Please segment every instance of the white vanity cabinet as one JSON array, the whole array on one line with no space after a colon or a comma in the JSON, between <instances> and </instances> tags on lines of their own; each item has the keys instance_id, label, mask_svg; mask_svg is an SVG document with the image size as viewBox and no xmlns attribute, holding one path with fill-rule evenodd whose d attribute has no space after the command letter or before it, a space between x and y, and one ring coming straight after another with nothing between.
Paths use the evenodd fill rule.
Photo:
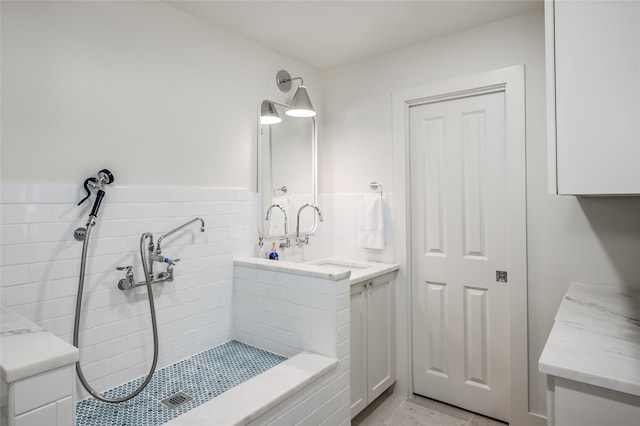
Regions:
<instances>
[{"instance_id":1,"label":"white vanity cabinet","mask_svg":"<svg viewBox=\"0 0 640 426\"><path fill-rule=\"evenodd\" d=\"M351 352L351 418L355 416L393 384L396 378L395 365L395 271L377 277L354 283L352 279L350 308Z\"/></svg>"},{"instance_id":2,"label":"white vanity cabinet","mask_svg":"<svg viewBox=\"0 0 640 426\"><path fill-rule=\"evenodd\" d=\"M545 0L547 84L547 120L549 167L549 192L556 194L589 195L640 195L640 1L587 1Z\"/></svg>"}]
</instances>

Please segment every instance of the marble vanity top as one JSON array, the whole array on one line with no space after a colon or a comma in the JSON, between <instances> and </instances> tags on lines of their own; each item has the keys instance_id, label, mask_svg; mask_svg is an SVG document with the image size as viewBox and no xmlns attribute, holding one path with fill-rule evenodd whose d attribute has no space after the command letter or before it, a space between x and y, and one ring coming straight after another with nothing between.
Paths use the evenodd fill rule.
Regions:
<instances>
[{"instance_id":1,"label":"marble vanity top","mask_svg":"<svg viewBox=\"0 0 640 426\"><path fill-rule=\"evenodd\" d=\"M378 277L385 274L399 270L399 265L395 264L389 264L377 262L359 261L353 261L338 259L333 259L329 258L308 262L311 264L326 268L332 269L337 271L342 270L346 270L350 271L350 284L353 285Z\"/></svg>"},{"instance_id":2,"label":"marble vanity top","mask_svg":"<svg viewBox=\"0 0 640 426\"><path fill-rule=\"evenodd\" d=\"M5 383L10 383L53 369L74 363L78 360L78 349L35 324L5 307L0 305L0 377Z\"/></svg>"},{"instance_id":3,"label":"marble vanity top","mask_svg":"<svg viewBox=\"0 0 640 426\"><path fill-rule=\"evenodd\" d=\"M246 267L256 267L277 272L284 272L316 278L327 279L337 281L345 278L350 277L350 284L353 285L382 275L399 269L399 265L376 262L356 261L329 258L303 262L276 261L252 257L238 258L233 261L235 265Z\"/></svg>"},{"instance_id":4,"label":"marble vanity top","mask_svg":"<svg viewBox=\"0 0 640 426\"><path fill-rule=\"evenodd\" d=\"M632 290L613 287L579 283L572 283L562 302L555 318L555 322L539 361L539 370L547 374L635 395L640 397L640 290Z\"/></svg>"}]
</instances>

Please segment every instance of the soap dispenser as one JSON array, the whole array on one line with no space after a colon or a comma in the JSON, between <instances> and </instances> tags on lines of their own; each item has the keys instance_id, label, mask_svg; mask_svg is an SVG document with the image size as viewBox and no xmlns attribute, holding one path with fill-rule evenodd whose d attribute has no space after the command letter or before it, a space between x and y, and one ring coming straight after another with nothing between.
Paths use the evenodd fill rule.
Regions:
<instances>
[{"instance_id":1,"label":"soap dispenser","mask_svg":"<svg viewBox=\"0 0 640 426\"><path fill-rule=\"evenodd\" d=\"M269 259L272 260L279 260L279 256L276 250L276 242L273 242L272 245L272 250L270 254L269 255Z\"/></svg>"}]
</instances>

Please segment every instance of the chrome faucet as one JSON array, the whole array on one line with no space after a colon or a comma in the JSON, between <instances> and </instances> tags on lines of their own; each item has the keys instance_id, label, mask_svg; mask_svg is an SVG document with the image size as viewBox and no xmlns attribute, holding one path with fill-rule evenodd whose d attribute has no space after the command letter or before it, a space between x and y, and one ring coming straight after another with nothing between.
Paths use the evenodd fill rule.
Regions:
<instances>
[{"instance_id":1,"label":"chrome faucet","mask_svg":"<svg viewBox=\"0 0 640 426\"><path fill-rule=\"evenodd\" d=\"M267 221L269 220L269 216L271 211L274 207L279 209L283 212L284 218L284 234L288 234L288 222L287 213L285 209L278 204L273 204L267 209L265 220Z\"/></svg>"},{"instance_id":2,"label":"chrome faucet","mask_svg":"<svg viewBox=\"0 0 640 426\"><path fill-rule=\"evenodd\" d=\"M297 213L296 236L296 246L300 247L305 244L309 244L309 234L307 233L304 240L300 240L300 215L303 209L307 207L313 208L318 214L319 221L323 223L323 217L321 212L318 206L313 204L308 203L301 206Z\"/></svg>"},{"instance_id":3,"label":"chrome faucet","mask_svg":"<svg viewBox=\"0 0 640 426\"><path fill-rule=\"evenodd\" d=\"M149 265L149 272L152 279L153 277L153 262L168 263L170 267L176 264L174 263L181 259L172 260L161 255L161 243L164 238L168 237L194 223L199 221L201 224L200 231L203 232L205 231L205 224L202 218L197 217L178 227L170 231L158 238L156 246L154 251L152 235L150 240L149 249L149 253L148 257Z\"/></svg>"},{"instance_id":4,"label":"chrome faucet","mask_svg":"<svg viewBox=\"0 0 640 426\"><path fill-rule=\"evenodd\" d=\"M142 234L140 240L140 254L142 259L145 276L145 280L137 283L134 278L134 274L131 266L119 267L115 269L126 271L125 278L120 280L117 287L122 290L126 290L140 286L145 285L147 281L151 284L165 281L172 282L173 278L174 267L181 259L171 259L164 257L161 253L161 241L165 238L186 227L191 224L199 221L201 224L201 232L205 231L204 219L196 218L174 229L158 238L156 247L154 246L153 235L148 232ZM159 273L156 278L153 272L153 266L154 262L167 263L167 270ZM148 254L145 257L145 240L149 240L146 250Z\"/></svg>"},{"instance_id":5,"label":"chrome faucet","mask_svg":"<svg viewBox=\"0 0 640 426\"><path fill-rule=\"evenodd\" d=\"M200 232L205 232L205 224L203 219L198 217L186 223L159 237L157 243L156 254L160 254L161 250L161 241L165 238L175 233L192 224L193 223L200 221L201 225Z\"/></svg>"}]
</instances>

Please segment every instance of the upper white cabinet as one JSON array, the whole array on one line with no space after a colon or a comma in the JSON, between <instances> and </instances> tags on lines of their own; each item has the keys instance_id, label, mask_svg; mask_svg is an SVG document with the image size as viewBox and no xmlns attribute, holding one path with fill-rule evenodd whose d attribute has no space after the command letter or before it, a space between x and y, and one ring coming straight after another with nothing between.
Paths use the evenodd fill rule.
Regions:
<instances>
[{"instance_id":1,"label":"upper white cabinet","mask_svg":"<svg viewBox=\"0 0 640 426\"><path fill-rule=\"evenodd\" d=\"M546 0L545 4L549 162L549 189L551 193L578 195L640 195L640 1L590 1Z\"/></svg>"}]
</instances>

